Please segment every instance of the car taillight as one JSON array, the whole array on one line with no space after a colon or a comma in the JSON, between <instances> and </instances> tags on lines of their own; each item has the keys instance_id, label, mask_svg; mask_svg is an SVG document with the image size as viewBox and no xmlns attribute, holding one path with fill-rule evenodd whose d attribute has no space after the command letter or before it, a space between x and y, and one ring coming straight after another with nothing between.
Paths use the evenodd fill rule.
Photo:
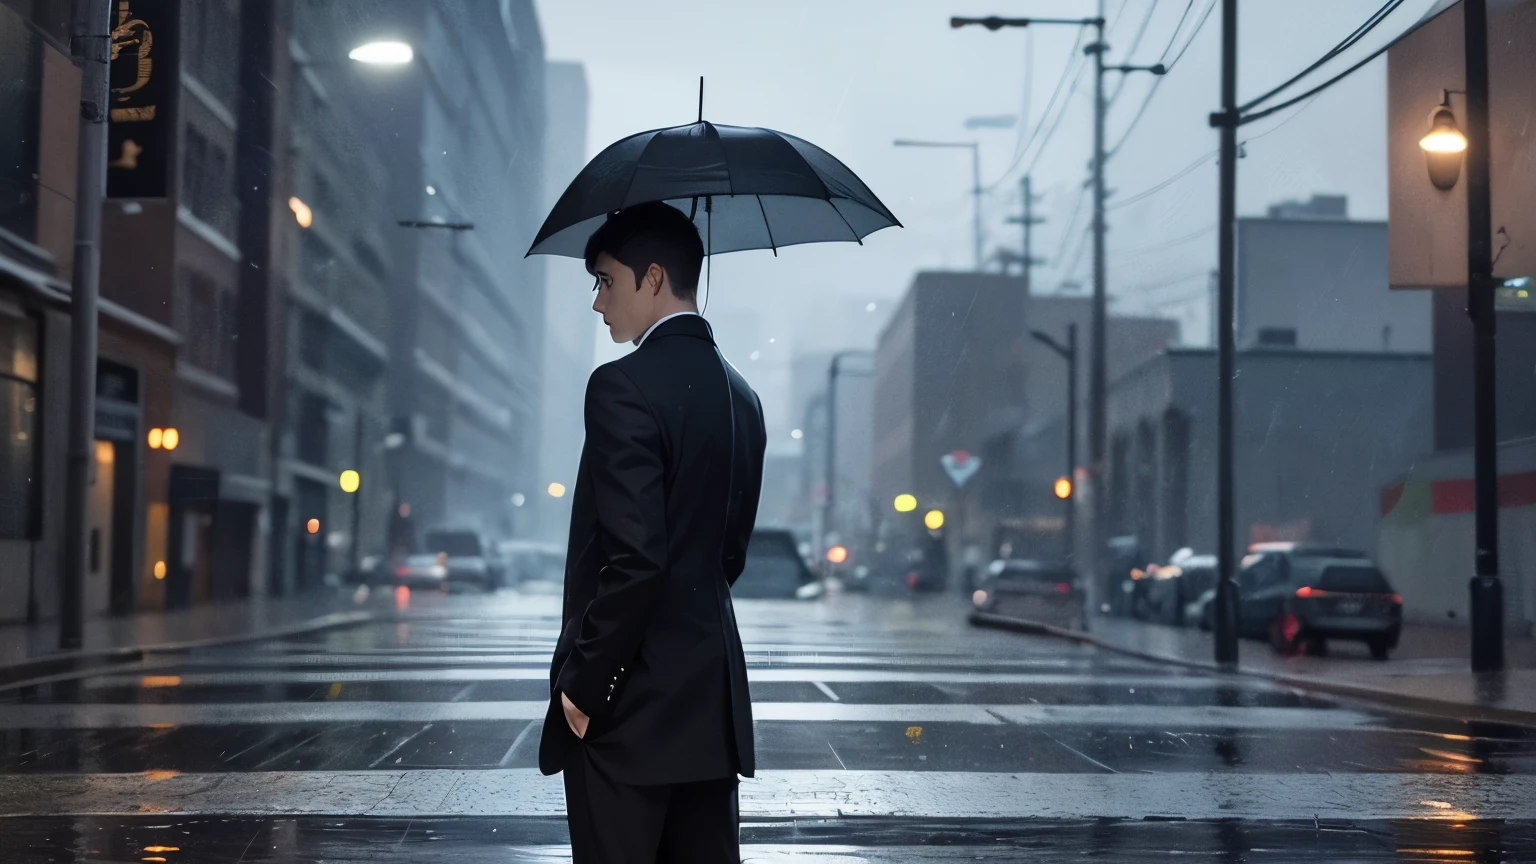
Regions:
<instances>
[{"instance_id":1,"label":"car taillight","mask_svg":"<svg viewBox=\"0 0 1536 864\"><path fill-rule=\"evenodd\" d=\"M1309 586L1302 586L1295 591L1295 596L1299 598L1308 598L1319 592L1315 592L1313 588Z\"/></svg>"},{"instance_id":2,"label":"car taillight","mask_svg":"<svg viewBox=\"0 0 1536 864\"><path fill-rule=\"evenodd\" d=\"M914 572L909 572L906 580L908 587L915 587L918 581L918 573Z\"/></svg>"},{"instance_id":3,"label":"car taillight","mask_svg":"<svg viewBox=\"0 0 1536 864\"><path fill-rule=\"evenodd\" d=\"M411 575L411 568L407 566L402 565L396 567L394 572L397 578L404 578Z\"/></svg>"},{"instance_id":4,"label":"car taillight","mask_svg":"<svg viewBox=\"0 0 1536 864\"><path fill-rule=\"evenodd\" d=\"M1401 595L1395 594L1391 594L1389 598L1393 604L1399 606L1403 605L1403 599Z\"/></svg>"},{"instance_id":5,"label":"car taillight","mask_svg":"<svg viewBox=\"0 0 1536 864\"><path fill-rule=\"evenodd\" d=\"M1061 582L1054 585L1054 592L1061 594L1066 594L1070 592L1071 588L1070 583Z\"/></svg>"}]
</instances>

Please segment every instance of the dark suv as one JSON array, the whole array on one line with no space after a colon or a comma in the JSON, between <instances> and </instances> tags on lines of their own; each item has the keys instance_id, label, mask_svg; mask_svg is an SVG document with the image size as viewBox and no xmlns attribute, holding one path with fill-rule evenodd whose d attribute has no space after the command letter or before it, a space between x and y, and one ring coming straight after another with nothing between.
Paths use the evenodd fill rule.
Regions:
<instances>
[{"instance_id":1,"label":"dark suv","mask_svg":"<svg viewBox=\"0 0 1536 864\"><path fill-rule=\"evenodd\" d=\"M1268 639L1278 651L1289 653L1302 650L1315 655L1325 654L1327 639L1341 639L1365 642L1374 658L1385 660L1398 643L1402 624L1402 601L1379 568L1364 553L1352 550L1291 544L1259 544L1244 561L1239 577L1239 632L1246 636Z\"/></svg>"}]
</instances>

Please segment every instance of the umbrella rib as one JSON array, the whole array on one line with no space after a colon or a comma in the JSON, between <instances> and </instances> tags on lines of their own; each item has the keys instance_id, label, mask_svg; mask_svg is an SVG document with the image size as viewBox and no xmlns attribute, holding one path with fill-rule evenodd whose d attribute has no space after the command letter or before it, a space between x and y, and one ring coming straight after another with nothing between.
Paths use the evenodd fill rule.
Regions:
<instances>
[{"instance_id":1,"label":"umbrella rib","mask_svg":"<svg viewBox=\"0 0 1536 864\"><path fill-rule=\"evenodd\" d=\"M765 229L767 233L771 248L774 256L777 257L777 251L770 224L762 201L762 197L760 194L755 196L761 213L763 217Z\"/></svg>"},{"instance_id":2,"label":"umbrella rib","mask_svg":"<svg viewBox=\"0 0 1536 864\"><path fill-rule=\"evenodd\" d=\"M828 206L832 208L839 216L849 230L858 245L863 246L862 239L848 221L845 215L841 213L840 209L836 207L830 197L827 201Z\"/></svg>"}]
</instances>

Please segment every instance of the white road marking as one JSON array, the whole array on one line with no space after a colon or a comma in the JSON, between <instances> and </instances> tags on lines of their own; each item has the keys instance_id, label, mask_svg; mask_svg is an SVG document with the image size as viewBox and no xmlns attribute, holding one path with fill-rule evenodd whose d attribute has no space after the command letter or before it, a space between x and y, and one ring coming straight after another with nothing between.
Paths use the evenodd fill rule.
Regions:
<instances>
[{"instance_id":1,"label":"white road marking","mask_svg":"<svg viewBox=\"0 0 1536 864\"><path fill-rule=\"evenodd\" d=\"M1336 731L1376 727L1378 721L1367 714L1343 709L1230 707L1222 706L1135 706L1134 711L1115 705L853 704L847 703L761 702L752 707L757 721L946 723L1087 726L1167 731L1208 730L1287 730ZM543 719L549 703L543 700L445 703L352 701L275 703L23 705L0 706L0 729L127 729L157 726L208 726L276 724L507 721Z\"/></svg>"},{"instance_id":2,"label":"white road marking","mask_svg":"<svg viewBox=\"0 0 1536 864\"><path fill-rule=\"evenodd\" d=\"M832 690L827 684L820 680L811 682L825 695L834 702L841 701L837 693Z\"/></svg>"},{"instance_id":3,"label":"white road marking","mask_svg":"<svg viewBox=\"0 0 1536 864\"><path fill-rule=\"evenodd\" d=\"M1029 818L1048 819L1176 817L1191 819L1427 819L1448 820L1529 818L1529 802L1536 799L1536 777L1525 775L1296 774L1215 772L1160 775L788 770L763 772L741 785L741 813L743 820L799 817L900 816L908 818ZM543 777L534 769L494 769L474 771L455 770L185 774L15 774L0 776L0 813L17 816L181 814L384 816L404 818L471 816L563 816L563 785L559 777Z\"/></svg>"}]
</instances>

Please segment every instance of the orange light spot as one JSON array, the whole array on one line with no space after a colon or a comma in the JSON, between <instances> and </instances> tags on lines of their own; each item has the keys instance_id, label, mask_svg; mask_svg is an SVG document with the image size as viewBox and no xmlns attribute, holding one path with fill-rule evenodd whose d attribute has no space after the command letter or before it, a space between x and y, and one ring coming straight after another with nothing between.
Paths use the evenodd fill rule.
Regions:
<instances>
[{"instance_id":1,"label":"orange light spot","mask_svg":"<svg viewBox=\"0 0 1536 864\"><path fill-rule=\"evenodd\" d=\"M148 846L144 848L143 852L150 853L175 852L180 851L179 847L171 846L160 846Z\"/></svg>"},{"instance_id":2,"label":"orange light spot","mask_svg":"<svg viewBox=\"0 0 1536 864\"><path fill-rule=\"evenodd\" d=\"M168 860L164 857L152 856L148 856L141 858L141 861L146 862L165 862Z\"/></svg>"},{"instance_id":3,"label":"orange light spot","mask_svg":"<svg viewBox=\"0 0 1536 864\"><path fill-rule=\"evenodd\" d=\"M141 677L141 687L148 688L157 688L176 687L181 685L182 681L181 676L171 675L151 675Z\"/></svg>"},{"instance_id":4,"label":"orange light spot","mask_svg":"<svg viewBox=\"0 0 1536 864\"><path fill-rule=\"evenodd\" d=\"M152 428L148 431L147 438L147 444L152 449L160 449L163 445L163 438L164 430L160 428Z\"/></svg>"},{"instance_id":5,"label":"orange light spot","mask_svg":"<svg viewBox=\"0 0 1536 864\"><path fill-rule=\"evenodd\" d=\"M166 561L156 561L153 567L153 575L156 580L162 580L166 577L167 571Z\"/></svg>"},{"instance_id":6,"label":"orange light spot","mask_svg":"<svg viewBox=\"0 0 1536 864\"><path fill-rule=\"evenodd\" d=\"M849 552L845 547L839 545L829 548L826 554L826 558L830 563L837 564L841 564L847 561Z\"/></svg>"},{"instance_id":7,"label":"orange light spot","mask_svg":"<svg viewBox=\"0 0 1536 864\"><path fill-rule=\"evenodd\" d=\"M169 723L156 723L152 724L149 724L149 728L160 731L170 730L175 728L175 724Z\"/></svg>"},{"instance_id":8,"label":"orange light spot","mask_svg":"<svg viewBox=\"0 0 1536 864\"><path fill-rule=\"evenodd\" d=\"M307 521L306 526L307 533L314 535L319 533L320 529L320 520L317 518L312 518Z\"/></svg>"},{"instance_id":9,"label":"orange light spot","mask_svg":"<svg viewBox=\"0 0 1536 864\"><path fill-rule=\"evenodd\" d=\"M179 444L179 431L175 428L166 428L163 433L162 440L163 448L168 451L175 450Z\"/></svg>"},{"instance_id":10,"label":"orange light spot","mask_svg":"<svg viewBox=\"0 0 1536 864\"><path fill-rule=\"evenodd\" d=\"M1054 484L1054 493L1058 499L1064 500L1071 497L1073 489L1071 480L1064 476L1057 479Z\"/></svg>"},{"instance_id":11,"label":"orange light spot","mask_svg":"<svg viewBox=\"0 0 1536 864\"><path fill-rule=\"evenodd\" d=\"M152 782L156 782L170 779L177 776L181 773L177 770L163 769L145 771L145 779Z\"/></svg>"},{"instance_id":12,"label":"orange light spot","mask_svg":"<svg viewBox=\"0 0 1536 864\"><path fill-rule=\"evenodd\" d=\"M411 589L407 585L396 586L394 596L396 609L400 611L405 611L409 607L411 595Z\"/></svg>"}]
</instances>

